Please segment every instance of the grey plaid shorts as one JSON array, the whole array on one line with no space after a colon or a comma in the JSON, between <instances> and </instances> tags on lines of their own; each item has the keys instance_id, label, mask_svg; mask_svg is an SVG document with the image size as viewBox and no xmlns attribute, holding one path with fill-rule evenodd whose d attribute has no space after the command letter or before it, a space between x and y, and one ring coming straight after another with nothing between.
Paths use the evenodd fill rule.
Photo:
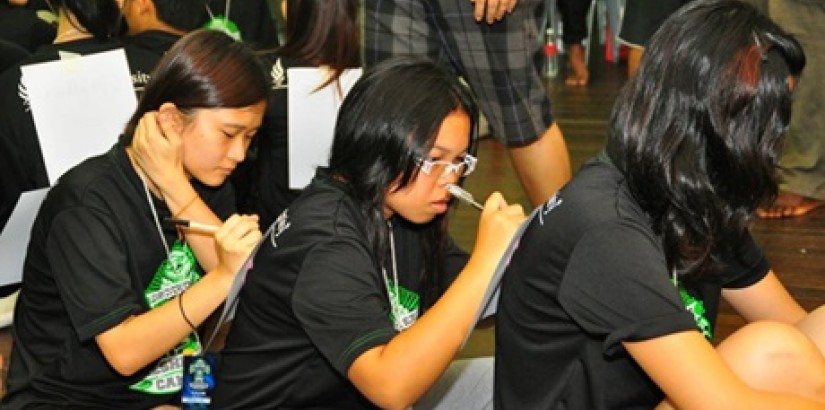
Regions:
<instances>
[{"instance_id":1,"label":"grey plaid shorts","mask_svg":"<svg viewBox=\"0 0 825 410\"><path fill-rule=\"evenodd\" d=\"M411 54L426 56L466 79L478 100L479 107L487 119L494 135L508 146L524 146L538 139L552 123L550 102L537 69L540 49L536 10L543 0L520 0L513 13L506 16L502 21L489 25L485 22L477 23L473 17L473 3L469 0L364 0L364 58L366 66L396 55Z\"/></svg>"}]
</instances>

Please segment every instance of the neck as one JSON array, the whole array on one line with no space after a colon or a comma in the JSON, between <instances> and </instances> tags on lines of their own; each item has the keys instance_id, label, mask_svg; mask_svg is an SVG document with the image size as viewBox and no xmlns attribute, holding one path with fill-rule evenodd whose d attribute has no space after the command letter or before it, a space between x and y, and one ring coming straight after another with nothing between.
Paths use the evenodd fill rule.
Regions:
<instances>
[{"instance_id":1,"label":"neck","mask_svg":"<svg viewBox=\"0 0 825 410\"><path fill-rule=\"evenodd\" d=\"M126 147L126 152L131 164L133 168L136 172L141 180L145 183L149 190L154 196L158 198L163 199L162 193L158 187L148 178L142 169L138 164L134 158L132 148L130 147Z\"/></svg>"},{"instance_id":2,"label":"neck","mask_svg":"<svg viewBox=\"0 0 825 410\"><path fill-rule=\"evenodd\" d=\"M171 26L157 19L133 19L127 22L128 28L128 35L133 36L149 31L158 31L180 36L186 35L186 31L181 30Z\"/></svg>"},{"instance_id":3,"label":"neck","mask_svg":"<svg viewBox=\"0 0 825 410\"><path fill-rule=\"evenodd\" d=\"M53 43L58 44L82 39L91 38L91 34L84 30L71 13L61 13L58 20L57 34L53 42Z\"/></svg>"}]
</instances>

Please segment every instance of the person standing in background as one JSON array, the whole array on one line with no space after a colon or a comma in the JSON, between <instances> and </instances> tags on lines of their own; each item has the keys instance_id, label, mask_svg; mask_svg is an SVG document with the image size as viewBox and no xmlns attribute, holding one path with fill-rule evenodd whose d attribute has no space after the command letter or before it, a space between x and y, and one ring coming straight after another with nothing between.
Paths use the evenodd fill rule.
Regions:
<instances>
[{"instance_id":1,"label":"person standing in background","mask_svg":"<svg viewBox=\"0 0 825 410\"><path fill-rule=\"evenodd\" d=\"M589 81L589 70L588 70L584 47L582 43L585 38L589 35L587 28L587 23L588 11L591 6L592 0L558 0L557 4L561 17L563 29L562 38L566 52L569 66L572 71L565 80L566 86L586 86Z\"/></svg>"},{"instance_id":2,"label":"person standing in background","mask_svg":"<svg viewBox=\"0 0 825 410\"><path fill-rule=\"evenodd\" d=\"M628 77L635 75L647 43L665 19L678 9L691 0L626 0L624 12L618 41L628 47Z\"/></svg>"}]
</instances>

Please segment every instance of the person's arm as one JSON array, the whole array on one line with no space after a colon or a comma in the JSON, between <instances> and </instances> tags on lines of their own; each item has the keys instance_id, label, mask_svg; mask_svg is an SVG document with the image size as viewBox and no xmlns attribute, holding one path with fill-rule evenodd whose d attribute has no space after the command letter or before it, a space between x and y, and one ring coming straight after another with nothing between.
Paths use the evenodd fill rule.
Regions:
<instances>
[{"instance_id":1,"label":"person's arm","mask_svg":"<svg viewBox=\"0 0 825 410\"><path fill-rule=\"evenodd\" d=\"M173 348L185 337L193 331L187 319L195 326L199 326L225 299L234 277L261 238L256 217L234 215L214 234L218 249L217 254L220 262L198 282L177 297L168 301L163 305L138 315L132 316L94 338L109 364L121 375L131 375L165 354Z\"/></svg>"},{"instance_id":2,"label":"person's arm","mask_svg":"<svg viewBox=\"0 0 825 410\"><path fill-rule=\"evenodd\" d=\"M749 322L761 320L770 320L794 325L814 341L825 356L825 304L809 313L792 297L771 270L763 279L752 286L742 289L729 289L723 290L723 296L735 310Z\"/></svg>"},{"instance_id":3,"label":"person's arm","mask_svg":"<svg viewBox=\"0 0 825 410\"><path fill-rule=\"evenodd\" d=\"M173 104L162 104L159 111L145 114L137 126L133 140L128 149L131 156L137 165L138 171L162 198L173 216L213 225L221 225L222 221L218 217L200 197L190 182L183 166L181 133L184 126L184 120ZM213 270L218 265L213 235L193 230L183 230L187 241L205 271Z\"/></svg>"},{"instance_id":4,"label":"person's arm","mask_svg":"<svg viewBox=\"0 0 825 410\"><path fill-rule=\"evenodd\" d=\"M458 352L465 337L473 328L476 313L494 270L517 228L524 219L524 214L520 206L508 206L499 193L494 193L487 201L480 221L475 248L466 266L439 300L409 328L399 333L386 344L372 348L355 359L348 371L348 377L361 393L381 408L406 408L419 399L442 374Z\"/></svg>"},{"instance_id":5,"label":"person's arm","mask_svg":"<svg viewBox=\"0 0 825 410\"><path fill-rule=\"evenodd\" d=\"M769 392L750 388L724 361L710 343L697 331L685 331L637 342L623 342L623 346L651 379L662 389L669 400L669 404L676 408L693 409L715 408L722 409L822 409L824 404L793 395Z\"/></svg>"},{"instance_id":6,"label":"person's arm","mask_svg":"<svg viewBox=\"0 0 825 410\"><path fill-rule=\"evenodd\" d=\"M492 24L504 18L508 13L512 13L517 4L517 0L468 0L474 3L474 17L477 22L486 21L487 24Z\"/></svg>"},{"instance_id":7,"label":"person's arm","mask_svg":"<svg viewBox=\"0 0 825 410\"><path fill-rule=\"evenodd\" d=\"M748 323L760 320L768 320L791 324L795 324L805 317L806 311L797 303L780 282L773 271L769 271L765 277L753 285L740 289L725 289L721 292L723 297Z\"/></svg>"}]
</instances>

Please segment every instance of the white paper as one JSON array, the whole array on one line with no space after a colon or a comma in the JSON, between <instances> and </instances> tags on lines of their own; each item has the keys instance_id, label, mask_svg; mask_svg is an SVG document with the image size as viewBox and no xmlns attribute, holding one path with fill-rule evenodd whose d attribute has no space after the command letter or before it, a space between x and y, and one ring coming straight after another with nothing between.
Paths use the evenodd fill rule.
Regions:
<instances>
[{"instance_id":1,"label":"white paper","mask_svg":"<svg viewBox=\"0 0 825 410\"><path fill-rule=\"evenodd\" d=\"M476 324L480 321L496 314L500 295L501 281L513 254L519 246L522 237L526 229L539 212L543 209L542 205L533 210L529 216L523 221L517 230L504 253L499 261L489 284L483 297L482 302L476 314ZM466 343L470 336L471 332L468 332L463 341L462 346Z\"/></svg>"},{"instance_id":2,"label":"white paper","mask_svg":"<svg viewBox=\"0 0 825 410\"><path fill-rule=\"evenodd\" d=\"M341 96L335 82L319 90L313 91L327 79L328 70L320 68L289 68L287 74L289 83L288 92L288 144L289 186L293 189L302 189L310 182L315 173L316 166L328 166L329 150L332 142L335 122L339 108L343 99L363 71L359 68L346 70L339 79Z\"/></svg>"},{"instance_id":3,"label":"white paper","mask_svg":"<svg viewBox=\"0 0 825 410\"><path fill-rule=\"evenodd\" d=\"M67 170L89 157L105 152L115 143L136 107L137 103L126 58L122 49L26 66L22 66L22 80L27 92L49 179L52 184Z\"/></svg>"},{"instance_id":4,"label":"white paper","mask_svg":"<svg viewBox=\"0 0 825 410\"><path fill-rule=\"evenodd\" d=\"M22 194L0 236L0 286L19 283L22 278L23 266L29 241L31 228L38 211L49 189L43 188L38 190L26 192Z\"/></svg>"}]
</instances>

